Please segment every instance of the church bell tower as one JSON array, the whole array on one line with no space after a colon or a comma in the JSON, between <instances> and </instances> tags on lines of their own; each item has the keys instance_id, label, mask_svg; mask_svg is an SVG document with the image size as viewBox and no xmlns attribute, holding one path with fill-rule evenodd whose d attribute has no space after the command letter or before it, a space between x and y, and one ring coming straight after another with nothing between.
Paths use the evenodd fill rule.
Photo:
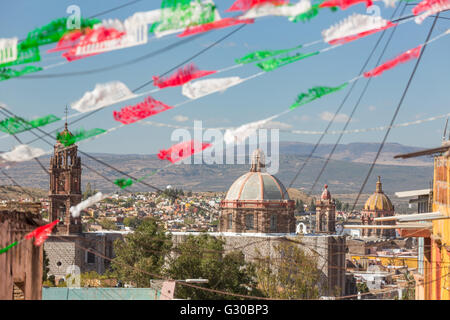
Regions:
<instances>
[{"instance_id":1,"label":"church bell tower","mask_svg":"<svg viewBox=\"0 0 450 320\"><path fill-rule=\"evenodd\" d=\"M331 194L328 189L328 187L325 183L323 191L320 198L316 203L316 233L322 233L335 234L335 213L336 209L335 202L331 197Z\"/></svg>"},{"instance_id":2,"label":"church bell tower","mask_svg":"<svg viewBox=\"0 0 450 320\"><path fill-rule=\"evenodd\" d=\"M65 235L72 234L77 234L82 232L81 217L73 218L70 213L70 207L76 205L81 202L82 198L81 187L81 159L77 155L77 145L66 146L58 141L54 147L54 153L50 160L50 188L49 193L50 203L49 214L51 222L59 218L60 221L56 228L56 233ZM60 135L73 135L68 129L66 120L64 131Z\"/></svg>"}]
</instances>

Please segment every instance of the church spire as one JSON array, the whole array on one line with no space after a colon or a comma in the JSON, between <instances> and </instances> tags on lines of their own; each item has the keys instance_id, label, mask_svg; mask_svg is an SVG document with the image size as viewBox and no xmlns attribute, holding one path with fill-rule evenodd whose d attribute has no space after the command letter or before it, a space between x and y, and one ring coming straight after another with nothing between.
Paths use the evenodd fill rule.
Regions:
<instances>
[{"instance_id":1,"label":"church spire","mask_svg":"<svg viewBox=\"0 0 450 320\"><path fill-rule=\"evenodd\" d=\"M376 184L376 191L377 193L381 193L383 192L382 189L381 177L379 176L378 175L378 180Z\"/></svg>"},{"instance_id":2,"label":"church spire","mask_svg":"<svg viewBox=\"0 0 450 320\"><path fill-rule=\"evenodd\" d=\"M263 151L259 149L255 149L252 155L251 161L251 165L250 172L261 172L261 168L264 168L265 166L265 157Z\"/></svg>"}]
</instances>

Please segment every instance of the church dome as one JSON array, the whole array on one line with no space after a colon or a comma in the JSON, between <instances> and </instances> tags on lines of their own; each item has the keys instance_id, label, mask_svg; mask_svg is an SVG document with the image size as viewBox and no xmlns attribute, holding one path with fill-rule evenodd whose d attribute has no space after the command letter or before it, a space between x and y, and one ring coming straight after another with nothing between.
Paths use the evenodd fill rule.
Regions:
<instances>
[{"instance_id":1,"label":"church dome","mask_svg":"<svg viewBox=\"0 0 450 320\"><path fill-rule=\"evenodd\" d=\"M237 179L231 186L227 193L225 200L279 200L277 201L285 200L289 200L289 197L283 184L275 177L265 172L248 172Z\"/></svg>"},{"instance_id":2,"label":"church dome","mask_svg":"<svg viewBox=\"0 0 450 320\"><path fill-rule=\"evenodd\" d=\"M375 193L370 196L366 202L364 206L365 211L366 210L377 211L391 211L395 210L390 199L383 193L382 189L382 185L379 177L378 176L378 180L376 185L376 189Z\"/></svg>"},{"instance_id":3,"label":"church dome","mask_svg":"<svg viewBox=\"0 0 450 320\"><path fill-rule=\"evenodd\" d=\"M251 200L268 201L266 200L278 201L289 200L288 194L283 184L275 177L266 172L261 172L261 170L264 166L264 155L261 150L258 149L254 151L252 158L252 163L250 171L236 179L229 189L225 197L225 201L244 200Z\"/></svg>"}]
</instances>

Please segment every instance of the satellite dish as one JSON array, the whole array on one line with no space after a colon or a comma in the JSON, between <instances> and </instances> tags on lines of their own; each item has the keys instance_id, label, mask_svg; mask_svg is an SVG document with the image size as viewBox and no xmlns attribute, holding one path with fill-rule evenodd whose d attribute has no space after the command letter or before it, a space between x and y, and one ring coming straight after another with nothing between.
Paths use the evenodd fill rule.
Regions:
<instances>
[{"instance_id":1,"label":"satellite dish","mask_svg":"<svg viewBox=\"0 0 450 320\"><path fill-rule=\"evenodd\" d=\"M173 187L171 185L167 185L166 189L171 189Z\"/></svg>"}]
</instances>

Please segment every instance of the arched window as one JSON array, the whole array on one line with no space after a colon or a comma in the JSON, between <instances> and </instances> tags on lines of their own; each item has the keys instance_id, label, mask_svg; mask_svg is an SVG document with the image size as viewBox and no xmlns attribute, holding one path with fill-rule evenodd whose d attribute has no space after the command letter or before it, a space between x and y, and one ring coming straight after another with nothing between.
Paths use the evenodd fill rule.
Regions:
<instances>
[{"instance_id":1,"label":"arched window","mask_svg":"<svg viewBox=\"0 0 450 320\"><path fill-rule=\"evenodd\" d=\"M277 231L277 216L274 214L273 214L270 219L270 231Z\"/></svg>"},{"instance_id":2,"label":"arched window","mask_svg":"<svg viewBox=\"0 0 450 320\"><path fill-rule=\"evenodd\" d=\"M245 221L246 229L249 230L253 230L254 228L254 215L252 214L247 214L245 217Z\"/></svg>"},{"instance_id":3,"label":"arched window","mask_svg":"<svg viewBox=\"0 0 450 320\"><path fill-rule=\"evenodd\" d=\"M228 229L232 229L232 224L233 216L231 212L230 215L229 213L227 217L228 221Z\"/></svg>"}]
</instances>

